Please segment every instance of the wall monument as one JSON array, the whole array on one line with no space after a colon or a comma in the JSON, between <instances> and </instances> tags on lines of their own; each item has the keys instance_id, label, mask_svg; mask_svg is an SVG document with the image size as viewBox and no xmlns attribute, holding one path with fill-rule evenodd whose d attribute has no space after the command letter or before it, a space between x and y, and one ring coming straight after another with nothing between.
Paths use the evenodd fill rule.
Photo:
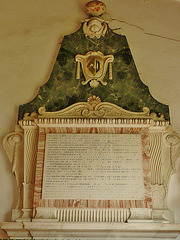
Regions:
<instances>
[{"instance_id":1,"label":"wall monument","mask_svg":"<svg viewBox=\"0 0 180 240\"><path fill-rule=\"evenodd\" d=\"M16 176L18 191L18 199L16 208L12 210L12 222L1 223L1 228L5 230L11 238L44 239L99 239L109 239L117 236L121 239L143 236L148 239L155 236L162 239L165 235L174 240L180 232L180 228L175 213L175 209L168 205L169 183L172 176L176 171L180 149L180 136L171 130L168 106L158 102L151 95L147 86L142 83L136 68L126 37L113 32L103 17L106 7L102 1L91 1L86 4L86 12L90 15L76 32L64 37L62 44L49 79L45 85L41 87L37 95L31 102L19 106L18 123L14 132L7 135L3 141L4 148L12 165L12 171Z\"/></svg>"}]
</instances>

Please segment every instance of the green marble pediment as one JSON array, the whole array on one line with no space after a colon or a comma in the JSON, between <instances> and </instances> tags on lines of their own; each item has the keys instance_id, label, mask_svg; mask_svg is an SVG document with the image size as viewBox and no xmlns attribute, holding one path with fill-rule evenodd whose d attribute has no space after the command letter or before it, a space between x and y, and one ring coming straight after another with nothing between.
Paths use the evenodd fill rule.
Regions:
<instances>
[{"instance_id":1,"label":"green marble pediment","mask_svg":"<svg viewBox=\"0 0 180 240\"><path fill-rule=\"evenodd\" d=\"M37 96L30 102L19 106L19 113L18 118L23 119L25 113L38 112L39 107L45 107L47 112L53 112L61 110L77 102L86 102L88 98L95 95L100 97L101 101L115 104L126 110L136 112L142 112L143 107L149 107L150 112L154 112L158 115L164 113L165 119L169 120L169 110L168 106L161 103L154 99L150 93L148 87L141 81L138 73L129 47L125 36L116 34L108 27L105 36L101 36L100 38L91 38L86 36L83 32L83 28L82 25L78 31L70 35L64 37L62 44L49 79L40 89ZM100 82L98 88L92 88L89 84L83 85L80 83L86 79L81 71L80 79L76 80L76 70L77 64L74 57L78 54L84 55L90 51L99 51L106 55L111 54L114 56L114 60L112 64L112 75L113 79L109 80L108 71L103 79L108 83L104 86Z\"/></svg>"}]
</instances>

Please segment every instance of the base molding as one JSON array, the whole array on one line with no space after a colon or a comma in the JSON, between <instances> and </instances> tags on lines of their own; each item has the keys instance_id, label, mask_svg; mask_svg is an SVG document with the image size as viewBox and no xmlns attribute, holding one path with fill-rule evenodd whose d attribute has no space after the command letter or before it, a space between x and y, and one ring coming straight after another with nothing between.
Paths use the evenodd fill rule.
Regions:
<instances>
[{"instance_id":1,"label":"base molding","mask_svg":"<svg viewBox=\"0 0 180 240\"><path fill-rule=\"evenodd\" d=\"M10 238L20 238L44 240L49 239L55 239L64 240L68 239L89 240L89 238L94 240L97 239L99 240L104 239L135 239L142 238L143 240L148 239L163 239L165 238L169 240L173 239L177 239L180 234L180 224L146 223L88 223L52 222L26 222L22 223L12 222L1 223L1 229L7 232Z\"/></svg>"},{"instance_id":2,"label":"base molding","mask_svg":"<svg viewBox=\"0 0 180 240\"><path fill-rule=\"evenodd\" d=\"M56 208L36 207L34 210L34 217L32 220L33 222L44 221L48 221L73 222L127 222L131 214L130 209L121 208L117 209L93 208L90 209L86 208ZM145 209L138 209L142 211Z\"/></svg>"},{"instance_id":3,"label":"base molding","mask_svg":"<svg viewBox=\"0 0 180 240\"><path fill-rule=\"evenodd\" d=\"M144 208L130 208L130 213L131 213L130 217L127 221L129 222L127 223L134 222L153 222L152 217L152 209Z\"/></svg>"},{"instance_id":4,"label":"base molding","mask_svg":"<svg viewBox=\"0 0 180 240\"><path fill-rule=\"evenodd\" d=\"M32 217L33 213L33 209L22 209L23 215L19 218L15 220L18 222L27 222L25 221L30 222L31 222Z\"/></svg>"}]
</instances>

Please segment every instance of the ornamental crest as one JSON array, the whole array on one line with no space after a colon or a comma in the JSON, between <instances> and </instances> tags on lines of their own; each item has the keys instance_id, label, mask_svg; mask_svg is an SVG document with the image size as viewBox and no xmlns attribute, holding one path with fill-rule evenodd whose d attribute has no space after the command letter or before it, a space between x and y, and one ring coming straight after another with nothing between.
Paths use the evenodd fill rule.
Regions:
<instances>
[{"instance_id":1,"label":"ornamental crest","mask_svg":"<svg viewBox=\"0 0 180 240\"><path fill-rule=\"evenodd\" d=\"M91 51L83 55L79 55L81 54L76 55L75 59L77 63L77 70L76 79L80 79L80 62L81 64L84 76L86 80L81 82L83 83L81 84L86 85L89 81L92 88L95 88L99 86L99 82L101 82L102 85L107 85L107 82L103 80L105 76L108 66L109 64L109 79L112 80L112 63L114 59L114 56L112 55L106 55L106 56L102 53L98 51L99 52L95 52Z\"/></svg>"}]
</instances>

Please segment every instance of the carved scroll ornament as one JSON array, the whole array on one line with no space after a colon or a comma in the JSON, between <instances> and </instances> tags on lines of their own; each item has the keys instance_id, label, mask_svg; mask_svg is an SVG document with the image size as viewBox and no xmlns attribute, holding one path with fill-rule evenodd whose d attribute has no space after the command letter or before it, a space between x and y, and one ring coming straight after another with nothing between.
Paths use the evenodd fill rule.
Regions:
<instances>
[{"instance_id":1,"label":"carved scroll ornament","mask_svg":"<svg viewBox=\"0 0 180 240\"><path fill-rule=\"evenodd\" d=\"M24 136L22 132L22 128L21 130L17 124L15 132L13 132L5 136L3 140L3 146L10 161L12 165L12 173L15 174L17 184L18 192L18 197L17 204L15 209L22 209L22 191L23 185L22 187L24 172L23 154L23 150L24 146L23 147L24 140Z\"/></svg>"},{"instance_id":2,"label":"carved scroll ornament","mask_svg":"<svg viewBox=\"0 0 180 240\"><path fill-rule=\"evenodd\" d=\"M132 112L124 109L114 104L107 102L101 102L100 98L95 96L88 98L87 102L82 102L76 103L62 110L54 112L46 112L45 107L40 107L39 110L40 118L44 117L57 118L119 118L129 118L127 117L134 118L150 118L149 115L149 108L145 107L143 108L143 112Z\"/></svg>"},{"instance_id":3,"label":"carved scroll ornament","mask_svg":"<svg viewBox=\"0 0 180 240\"><path fill-rule=\"evenodd\" d=\"M96 18L95 18L88 20L84 22L83 27L83 31L86 37L87 36L91 38L101 38L99 37L104 36L107 30L107 24L100 19Z\"/></svg>"},{"instance_id":4,"label":"carved scroll ornament","mask_svg":"<svg viewBox=\"0 0 180 240\"><path fill-rule=\"evenodd\" d=\"M172 174L174 174L176 171L176 165L178 157L180 154L180 135L174 132L168 132L164 134L163 139L164 144L166 147L166 149L164 149L164 157L163 170L162 168L165 184L166 189L167 189L169 184L169 180Z\"/></svg>"}]
</instances>

